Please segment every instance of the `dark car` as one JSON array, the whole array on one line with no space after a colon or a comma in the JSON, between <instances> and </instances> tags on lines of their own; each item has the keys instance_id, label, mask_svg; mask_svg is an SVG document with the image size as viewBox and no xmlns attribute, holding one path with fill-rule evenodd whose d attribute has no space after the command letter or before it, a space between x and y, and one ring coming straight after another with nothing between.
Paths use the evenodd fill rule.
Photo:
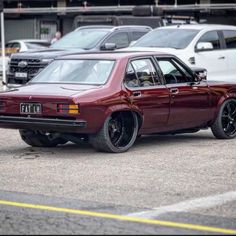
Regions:
<instances>
[{"instance_id":1,"label":"dark car","mask_svg":"<svg viewBox=\"0 0 236 236\"><path fill-rule=\"evenodd\" d=\"M13 54L10 61L6 84L10 87L15 87L26 83L30 80L41 70L48 64L56 58L63 55L70 54L74 52L95 51L99 51L112 50L127 47L129 46L131 42L135 41L148 32L153 28L146 26L133 25L127 26L108 26L94 25L92 26L88 26L80 27L68 34L63 37L58 41L51 45L49 49L36 50L33 52L28 52Z\"/></svg>"},{"instance_id":2,"label":"dark car","mask_svg":"<svg viewBox=\"0 0 236 236\"><path fill-rule=\"evenodd\" d=\"M92 53L77 55L70 55L56 59L26 85L12 91L0 93L0 128L7 128L20 129L20 134L24 142L32 146L45 147L51 147L71 141L77 143L80 139L87 140L98 150L108 152L123 152L129 149L134 143L138 135L158 133L171 133L196 132L203 128L211 127L212 131L216 138L223 139L228 139L236 137L236 84L232 84L202 80L187 66L175 56L154 52L116 52L111 53Z\"/></svg>"}]
</instances>

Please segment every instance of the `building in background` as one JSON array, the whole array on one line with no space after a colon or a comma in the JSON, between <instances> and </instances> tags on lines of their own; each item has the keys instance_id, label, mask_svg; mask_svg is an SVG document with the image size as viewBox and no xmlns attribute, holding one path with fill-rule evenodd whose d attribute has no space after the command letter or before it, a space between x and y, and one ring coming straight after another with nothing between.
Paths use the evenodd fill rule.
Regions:
<instances>
[{"instance_id":1,"label":"building in background","mask_svg":"<svg viewBox=\"0 0 236 236\"><path fill-rule=\"evenodd\" d=\"M51 40L57 30L61 31L63 35L69 32L79 25L98 23L105 24L117 24L121 21L121 24L129 24L126 22L143 24L139 18L146 17L146 23L155 28L159 24L156 20L156 25L150 25L153 17L158 17L185 16L193 17L198 21L204 20L209 23L219 23L236 25L236 9L220 9L214 10L210 9L200 10L195 9L181 10L178 6L191 4L196 7L200 4L236 4L236 0L152 0L132 0L128 1L124 0L3 0L5 9L15 9L14 12L5 14L6 35L6 42L13 39L32 38ZM33 8L46 8L44 12L35 12L24 14L21 9L30 9ZM51 12L47 9L56 9L57 7L70 9L77 8L76 11ZM157 6L160 10L153 13L150 6ZM138 10L136 8L136 15L132 18L134 12L132 8L134 6L141 6ZM98 6L101 11L97 10L96 11L90 10ZM172 10L164 7L167 6L173 6ZM229 16L226 19L225 15ZM130 17L129 21L126 19Z\"/></svg>"}]
</instances>

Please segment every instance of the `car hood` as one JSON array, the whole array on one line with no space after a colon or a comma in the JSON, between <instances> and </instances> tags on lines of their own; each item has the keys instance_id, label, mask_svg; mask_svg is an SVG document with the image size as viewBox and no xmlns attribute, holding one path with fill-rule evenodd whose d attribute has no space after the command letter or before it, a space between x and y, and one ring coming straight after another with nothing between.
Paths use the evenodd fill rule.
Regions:
<instances>
[{"instance_id":1,"label":"car hood","mask_svg":"<svg viewBox=\"0 0 236 236\"><path fill-rule=\"evenodd\" d=\"M73 53L80 53L86 51L82 49L56 49L48 48L46 49L38 50L21 52L21 53L12 54L12 58L17 59L27 59L31 58L42 59L54 59L60 56L62 56Z\"/></svg>"},{"instance_id":2,"label":"car hood","mask_svg":"<svg viewBox=\"0 0 236 236\"><path fill-rule=\"evenodd\" d=\"M0 97L2 95L11 97L12 96L25 96L40 97L44 96L45 97L72 97L77 95L81 95L91 91L91 90L95 90L100 88L102 86L92 85L85 85L65 84L35 84L31 83L21 87L0 93Z\"/></svg>"}]
</instances>

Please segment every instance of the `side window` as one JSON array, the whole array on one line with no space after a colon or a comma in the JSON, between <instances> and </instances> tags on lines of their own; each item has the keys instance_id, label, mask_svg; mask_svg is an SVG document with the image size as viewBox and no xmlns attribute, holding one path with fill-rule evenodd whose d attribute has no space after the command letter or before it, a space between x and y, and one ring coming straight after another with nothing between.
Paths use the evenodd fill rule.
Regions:
<instances>
[{"instance_id":1,"label":"side window","mask_svg":"<svg viewBox=\"0 0 236 236\"><path fill-rule=\"evenodd\" d=\"M184 83L188 82L188 80L186 77L186 76L183 71L179 71L181 70L170 60L163 60L159 59L158 62L161 70L164 76L166 83L167 84Z\"/></svg>"},{"instance_id":2,"label":"side window","mask_svg":"<svg viewBox=\"0 0 236 236\"><path fill-rule=\"evenodd\" d=\"M220 49L220 41L219 36L217 32L218 31L211 31L206 33L199 39L198 43L199 42L207 42L212 43L214 51L215 50Z\"/></svg>"},{"instance_id":3,"label":"side window","mask_svg":"<svg viewBox=\"0 0 236 236\"><path fill-rule=\"evenodd\" d=\"M136 32L132 32L132 41L136 41L137 40L147 33L148 32L142 32L134 31Z\"/></svg>"},{"instance_id":4,"label":"side window","mask_svg":"<svg viewBox=\"0 0 236 236\"><path fill-rule=\"evenodd\" d=\"M13 48L17 51L21 50L20 49L20 43L13 43L12 48Z\"/></svg>"},{"instance_id":5,"label":"side window","mask_svg":"<svg viewBox=\"0 0 236 236\"><path fill-rule=\"evenodd\" d=\"M226 47L229 49L236 49L236 31L230 30L226 30L222 32L224 33L223 34L225 39Z\"/></svg>"},{"instance_id":6,"label":"side window","mask_svg":"<svg viewBox=\"0 0 236 236\"><path fill-rule=\"evenodd\" d=\"M160 79L152 62L151 59L137 59L129 63L125 78L125 84L129 87L148 87L152 86L159 85L161 84Z\"/></svg>"},{"instance_id":7,"label":"side window","mask_svg":"<svg viewBox=\"0 0 236 236\"><path fill-rule=\"evenodd\" d=\"M129 45L129 39L128 34L124 32L119 32L121 33L117 33L109 38L106 42L107 43L114 43L118 46L116 47L119 48L128 47Z\"/></svg>"},{"instance_id":8,"label":"side window","mask_svg":"<svg viewBox=\"0 0 236 236\"><path fill-rule=\"evenodd\" d=\"M179 68L186 78L187 79L186 82L194 82L195 80L195 78L183 67L180 63L175 60L172 59L175 65Z\"/></svg>"},{"instance_id":9,"label":"side window","mask_svg":"<svg viewBox=\"0 0 236 236\"><path fill-rule=\"evenodd\" d=\"M134 70L133 65L132 67L131 63L129 63L126 73L125 78L125 83L128 87L132 88L135 87L139 87L140 85L139 86L139 81Z\"/></svg>"}]
</instances>

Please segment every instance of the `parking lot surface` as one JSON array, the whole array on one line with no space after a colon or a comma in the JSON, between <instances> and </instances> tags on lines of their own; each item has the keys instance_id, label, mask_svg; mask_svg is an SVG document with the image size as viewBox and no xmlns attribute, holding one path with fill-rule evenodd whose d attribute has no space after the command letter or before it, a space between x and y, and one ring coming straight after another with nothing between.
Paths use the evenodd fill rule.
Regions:
<instances>
[{"instance_id":1,"label":"parking lot surface","mask_svg":"<svg viewBox=\"0 0 236 236\"><path fill-rule=\"evenodd\" d=\"M214 138L210 130L204 130L194 134L170 135L166 136L162 135L142 136L128 152L120 154L98 153L89 144L83 143L76 145L71 143L54 148L33 148L25 144L21 139L17 130L0 129L0 234L161 234L236 234L236 140L218 140Z\"/></svg>"},{"instance_id":2,"label":"parking lot surface","mask_svg":"<svg viewBox=\"0 0 236 236\"><path fill-rule=\"evenodd\" d=\"M122 154L110 154L97 152L89 145L84 143L77 145L71 143L55 148L32 148L22 142L17 130L0 129L0 171L1 175L0 186L0 234L20 233L27 234L33 233L108 234L185 234L236 233L236 140L216 140L208 129L194 134L188 134L164 136L163 135L145 136L137 140L133 148ZM71 213L71 209L77 211ZM146 218L147 222L141 220Z\"/></svg>"}]
</instances>

